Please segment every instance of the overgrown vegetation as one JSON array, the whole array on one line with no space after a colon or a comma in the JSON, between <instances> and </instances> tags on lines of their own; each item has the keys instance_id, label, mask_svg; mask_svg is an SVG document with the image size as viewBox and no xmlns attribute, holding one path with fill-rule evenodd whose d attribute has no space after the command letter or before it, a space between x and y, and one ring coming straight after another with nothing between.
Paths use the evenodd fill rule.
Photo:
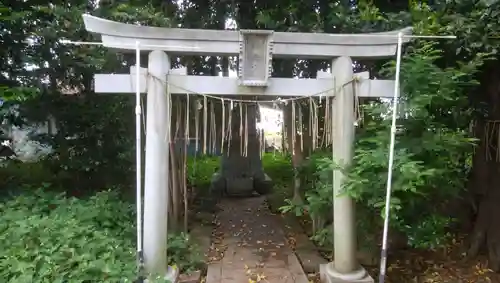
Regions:
<instances>
[{"instance_id":1,"label":"overgrown vegetation","mask_svg":"<svg viewBox=\"0 0 500 283\"><path fill-rule=\"evenodd\" d=\"M20 195L12 197L0 204L0 247L2 251L0 258L0 277L6 282L70 282L79 281L132 282L137 279L135 244L135 224L134 205L121 199L117 191L104 191L85 199L80 199L47 191L48 187L36 188L24 188L25 192ZM189 242L187 235L170 235L168 250L169 261L185 271L199 268L202 258L198 251Z\"/></svg>"},{"instance_id":2,"label":"overgrown vegetation","mask_svg":"<svg viewBox=\"0 0 500 283\"><path fill-rule=\"evenodd\" d=\"M447 241L452 220L445 208L464 191L470 165L470 161L473 150L473 140L470 132L452 129L465 126L467 121L462 119L466 97L462 93L469 87L475 84L473 77L477 68L482 63L480 59L463 64L460 68L440 68L434 63L441 58L441 52L432 44L425 44L409 51L402 64L402 106L399 111L397 124L399 128L396 141L391 207L391 225L397 231L405 235L410 246L421 248L437 248ZM380 231L381 218L385 200L388 152L390 135L390 118L391 105L382 103L372 103L362 107L366 118L358 128L353 163L349 171L345 192L357 200L360 215L359 219L364 231ZM306 210L313 218L328 215L332 209L332 170L337 167L329 154L316 153L309 157L309 161L303 165L301 172L308 185L305 192L306 203L302 204L295 204L289 201L289 206L283 207L285 211L292 210L300 214ZM394 67L392 63L382 71L391 74ZM318 229L317 233L330 236L322 229ZM318 228L326 228L324 220Z\"/></svg>"},{"instance_id":3,"label":"overgrown vegetation","mask_svg":"<svg viewBox=\"0 0 500 283\"><path fill-rule=\"evenodd\" d=\"M23 162L15 161L3 162L0 168L0 185L2 196L0 204L0 248L4 251L0 257L0 277L10 282L66 282L74 280L82 280L114 282L132 282L137 279L135 206L119 188L104 191L96 189L85 190L79 187L65 188L73 176L68 168L54 168L55 160L50 156L34 162ZM167 252L169 263L188 273L201 268L203 264L203 253L187 234L169 234ZM218 157L197 157L189 160L189 184L206 195L211 177L218 166Z\"/></svg>"},{"instance_id":4,"label":"overgrown vegetation","mask_svg":"<svg viewBox=\"0 0 500 283\"><path fill-rule=\"evenodd\" d=\"M218 169L220 165L219 157L205 156L199 157L192 157L188 159L188 181L189 185L198 189L199 190L208 190L213 175Z\"/></svg>"},{"instance_id":5,"label":"overgrown vegetation","mask_svg":"<svg viewBox=\"0 0 500 283\"><path fill-rule=\"evenodd\" d=\"M402 101L399 111L391 212L391 228L400 234L411 247L434 250L449 241L456 223L471 234L469 256L475 256L486 247L491 268L500 271L500 230L490 216L498 213L500 148L498 138L500 121L498 45L500 1L433 1L430 5L412 1L301 1L291 0L269 1L175 1L103 1L49 1L11 1L0 3L2 26L0 33L0 139L9 135L10 126L26 127L54 120L55 127L44 134L32 133L29 138L53 150L47 156L28 162L11 162L0 165L0 191L3 196L14 191L15 195L2 203L0 244L5 252L0 257L0 276L14 282L54 282L65 279L100 281L105 272L111 282L121 271L123 278L135 275L135 262L133 234L134 218L129 202L134 197L134 141L133 96L95 95L92 88L92 76L96 73L126 73L135 60L131 54L121 54L99 47L64 45L60 40L91 41L97 40L84 30L80 14L87 13L113 20L144 25L224 29L228 18L234 19L240 28L268 28L280 31L355 33L386 31L413 24L415 34L455 34L457 39L430 43L418 39L406 45L401 77ZM264 154L264 167L276 184L270 199L271 205L311 219L314 238L322 246L331 246L331 172L336 167L328 149L320 149L291 165L292 156L277 154ZM357 129L354 161L348 172L347 193L357 200L358 230L366 231L361 241L373 246L379 236L387 170L387 153L389 137L388 103L374 100L362 102L363 119ZM194 194L209 194L209 183L219 164L218 158L201 157L188 160L187 179ZM274 60L273 77L314 77L317 71L326 69L331 62L312 60L281 60ZM219 58L196 58L192 56L174 60L173 65L187 66L190 74L212 74L229 71L229 63ZM369 71L374 78L393 78L394 62L356 61L356 71ZM196 265L194 260L181 258L191 246L182 236L173 236L170 255L186 269ZM296 172L301 181L300 192L303 202L293 196L292 179ZM81 250L82 237L86 237L86 247L96 248ZM113 192L98 192L109 187L117 187ZM55 195L49 191L66 192L66 196ZM37 190L43 183L51 183L50 187ZM111 210L124 212L110 216ZM77 264L81 268L72 268L67 264ZM47 241L41 242L37 235L45 237ZM79 255L69 258L68 251ZM21 275L20 268L29 270Z\"/></svg>"}]
</instances>

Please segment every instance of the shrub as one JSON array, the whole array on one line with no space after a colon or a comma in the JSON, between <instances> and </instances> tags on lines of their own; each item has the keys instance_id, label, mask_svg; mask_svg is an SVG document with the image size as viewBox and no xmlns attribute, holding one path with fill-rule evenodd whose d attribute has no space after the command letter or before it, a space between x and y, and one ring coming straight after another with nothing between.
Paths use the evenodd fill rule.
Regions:
<instances>
[{"instance_id":1,"label":"shrub","mask_svg":"<svg viewBox=\"0 0 500 283\"><path fill-rule=\"evenodd\" d=\"M194 245L193 244L188 234L182 233L180 235L170 234L168 237L168 244L167 251L169 263L171 265L179 265L179 266L183 272L190 272L198 270L202 267L203 263L203 259L198 246Z\"/></svg>"},{"instance_id":2,"label":"shrub","mask_svg":"<svg viewBox=\"0 0 500 283\"><path fill-rule=\"evenodd\" d=\"M409 245L419 248L437 248L449 239L449 227L453 220L442 213L450 200L456 198L465 186L468 170L466 162L471 156L473 140L469 138L467 129L469 121L460 117L469 114L461 107L467 103L467 88L476 83L471 79L481 62L471 62L452 69L442 69L434 63L443 57L435 45L427 43L409 50L410 56L405 56L401 68L401 99L404 103L397 118L397 126L392 181L392 196L390 204L391 229L405 235ZM391 122L391 107L386 103L373 102L362 106L364 119L357 128L353 159L350 168L342 168L347 175L346 182L342 193L347 193L357 201L358 227L363 227L363 237L374 236L371 232L380 233L380 226L383 219L385 204ZM284 210L299 213L308 211L311 216L324 215L332 209L332 170L339 167L330 155L312 156L301 171L305 178L310 178L307 183L311 185L305 192L305 204L295 204L289 201ZM383 70L391 76L394 72L394 61Z\"/></svg>"},{"instance_id":3,"label":"shrub","mask_svg":"<svg viewBox=\"0 0 500 283\"><path fill-rule=\"evenodd\" d=\"M0 247L2 251L0 255L0 277L7 282L130 282L136 279L135 220L133 205L120 200L116 191L107 191L101 192L87 199L79 199L38 189L28 194L19 195L0 204ZM190 269L192 264L178 261L192 257L187 255L178 256L189 251L186 236L176 241L174 236L169 236L172 244L169 248L169 255L181 269Z\"/></svg>"},{"instance_id":4,"label":"shrub","mask_svg":"<svg viewBox=\"0 0 500 283\"><path fill-rule=\"evenodd\" d=\"M187 170L188 178L188 182L190 185L199 189L208 188L210 185L213 175L218 171L220 166L220 162L219 157L215 156L211 156L205 155L206 156L194 157L190 157L188 160Z\"/></svg>"},{"instance_id":5,"label":"shrub","mask_svg":"<svg viewBox=\"0 0 500 283\"><path fill-rule=\"evenodd\" d=\"M4 161L0 167L0 187L2 190L9 189L16 189L21 186L30 186L37 187L45 183L52 183L57 177L44 162L23 162L15 160Z\"/></svg>"},{"instance_id":6,"label":"shrub","mask_svg":"<svg viewBox=\"0 0 500 283\"><path fill-rule=\"evenodd\" d=\"M290 156L286 154L280 153L264 153L262 159L263 166L265 171L273 181L276 187L286 186L287 187L291 185L293 179L294 173L292 164Z\"/></svg>"}]
</instances>

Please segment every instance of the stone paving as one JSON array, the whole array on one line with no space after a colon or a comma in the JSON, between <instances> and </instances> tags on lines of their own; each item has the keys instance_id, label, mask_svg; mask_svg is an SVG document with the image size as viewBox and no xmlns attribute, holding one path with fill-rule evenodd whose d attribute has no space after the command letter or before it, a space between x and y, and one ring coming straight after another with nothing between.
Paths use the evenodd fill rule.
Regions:
<instances>
[{"instance_id":1,"label":"stone paving","mask_svg":"<svg viewBox=\"0 0 500 283\"><path fill-rule=\"evenodd\" d=\"M225 199L219 205L221 209L216 218L216 228L213 234L211 250L209 254L209 263L207 271L206 283L270 282L275 283L305 283L309 282L297 258L288 243L282 228L283 224L279 216L271 214L267 206L265 197L260 196L251 198L239 199Z\"/></svg>"}]
</instances>

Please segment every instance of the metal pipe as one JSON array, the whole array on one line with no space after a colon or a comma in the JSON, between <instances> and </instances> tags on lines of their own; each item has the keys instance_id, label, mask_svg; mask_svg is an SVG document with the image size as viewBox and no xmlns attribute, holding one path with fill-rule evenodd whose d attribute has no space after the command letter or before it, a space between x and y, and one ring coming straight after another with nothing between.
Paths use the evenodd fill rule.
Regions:
<instances>
[{"instance_id":1,"label":"metal pipe","mask_svg":"<svg viewBox=\"0 0 500 283\"><path fill-rule=\"evenodd\" d=\"M141 117L142 109L141 110L140 85L140 45L139 41L136 41L136 72L135 76L136 86L136 104L135 108L136 128L136 207L137 251L138 270L142 271L143 259L142 218L142 157L141 153L142 145Z\"/></svg>"},{"instance_id":2,"label":"metal pipe","mask_svg":"<svg viewBox=\"0 0 500 283\"><path fill-rule=\"evenodd\" d=\"M398 36L396 60L396 68L393 100L392 109L392 122L390 136L389 156L388 165L387 181L385 206L384 217L384 224L382 244L380 270L379 279L379 283L384 283L385 281L387 258L387 249L388 235L391 197L392 187L392 178L394 158L394 153L396 130L396 124L398 108L400 77L401 59L403 36L400 32Z\"/></svg>"}]
</instances>

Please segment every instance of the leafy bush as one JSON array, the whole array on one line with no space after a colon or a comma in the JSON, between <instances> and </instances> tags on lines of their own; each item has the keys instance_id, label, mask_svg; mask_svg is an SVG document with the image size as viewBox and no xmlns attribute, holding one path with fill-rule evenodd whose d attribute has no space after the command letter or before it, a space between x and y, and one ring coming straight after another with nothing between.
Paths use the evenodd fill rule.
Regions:
<instances>
[{"instance_id":1,"label":"leafy bush","mask_svg":"<svg viewBox=\"0 0 500 283\"><path fill-rule=\"evenodd\" d=\"M170 265L180 265L181 270L185 272L189 272L199 270L202 266L203 262L203 258L198 246L194 245L190 239L189 235L182 233L180 235L170 234L168 237L168 245L167 249L168 259Z\"/></svg>"},{"instance_id":2,"label":"leafy bush","mask_svg":"<svg viewBox=\"0 0 500 283\"><path fill-rule=\"evenodd\" d=\"M57 173L52 170L45 160L34 162L23 162L15 160L10 160L1 164L0 169L0 187L3 190L16 189L22 186L34 187L38 187L45 183L56 183L60 180L65 178L62 173Z\"/></svg>"},{"instance_id":3,"label":"leafy bush","mask_svg":"<svg viewBox=\"0 0 500 283\"><path fill-rule=\"evenodd\" d=\"M130 184L132 178L136 175L130 174L130 168L127 169L128 175L123 173L115 174L111 171L97 165L98 169L94 168L90 171L85 167L78 167L81 163L75 159L69 161L65 158L61 160L57 153L45 157L37 161L29 161L11 160L0 163L0 190L4 192L13 190L16 191L21 187L32 187L36 188L45 183L51 183L51 189L57 189L61 191L66 191L76 196L93 194L95 192L103 188L120 184ZM79 157L80 161L88 162L85 157ZM119 170L122 166L118 166L115 170Z\"/></svg>"},{"instance_id":4,"label":"leafy bush","mask_svg":"<svg viewBox=\"0 0 500 283\"><path fill-rule=\"evenodd\" d=\"M466 118L467 88L475 83L471 79L481 62L473 61L453 69L442 69L434 63L442 57L435 45L426 43L410 50L403 60L401 69L402 103L398 117L392 182L391 217L391 227L404 234L411 246L422 248L434 248L444 243L449 236L447 229L453 220L442 214L449 200L455 198L465 186L468 168L466 164L472 152L473 140L468 137L467 127L469 122ZM362 106L365 120L357 129L353 161L350 168L342 168L347 174L347 180L344 191L358 202L358 227L364 227L363 231L379 233L385 204L388 153L391 123L391 107L386 103L377 102ZM302 204L289 203L282 209L300 214L307 211L312 216L331 214L332 192L332 170L339 168L329 154L317 153L309 158L301 170L302 177L308 180L305 195L306 202ZM394 70L394 61L385 67L384 72L392 77ZM317 230L317 234L326 235L323 230Z\"/></svg>"},{"instance_id":5,"label":"leafy bush","mask_svg":"<svg viewBox=\"0 0 500 283\"><path fill-rule=\"evenodd\" d=\"M0 277L6 282L131 282L136 279L135 220L133 205L121 201L115 191L101 192L87 199L79 199L38 189L28 194L19 195L0 204L0 245L2 252L0 256ZM193 258L185 253L193 251L188 246L186 237L178 238L170 235L169 259L179 265L182 270L192 268L192 264L181 260Z\"/></svg>"},{"instance_id":6,"label":"leafy bush","mask_svg":"<svg viewBox=\"0 0 500 283\"><path fill-rule=\"evenodd\" d=\"M220 166L220 162L219 157L204 155L206 156L190 157L188 160L187 170L188 178L188 183L192 186L199 189L208 188L210 185L213 175L218 171Z\"/></svg>"},{"instance_id":7,"label":"leafy bush","mask_svg":"<svg viewBox=\"0 0 500 283\"><path fill-rule=\"evenodd\" d=\"M262 161L264 170L273 181L276 187L286 186L290 186L292 182L294 173L290 155L279 153L264 153L262 157Z\"/></svg>"},{"instance_id":8,"label":"leafy bush","mask_svg":"<svg viewBox=\"0 0 500 283\"><path fill-rule=\"evenodd\" d=\"M474 84L473 77L480 61L472 61L452 69L442 69L434 63L441 58L441 54L434 44L427 43L410 50L409 56L405 56L401 67L402 97L402 105L397 123L399 127L396 139L392 182L391 223L393 227L407 236L410 245L417 247L433 248L443 243L448 236L446 228L450 226L451 219L441 216L443 209L465 186L468 168L464 164L472 153L473 141L464 129L468 128L467 112L464 107L467 103L467 88ZM371 117L360 130L357 138L353 163L346 188L349 194L377 213L382 214L385 201L390 120L381 118L390 112L387 104L368 105L365 110ZM385 70L391 76L394 71L394 61ZM427 234L431 229L433 236L424 238L415 236Z\"/></svg>"},{"instance_id":9,"label":"leafy bush","mask_svg":"<svg viewBox=\"0 0 500 283\"><path fill-rule=\"evenodd\" d=\"M293 179L294 173L290 156L282 153L277 152L275 153L264 153L262 157L263 168L267 175L272 179L273 185L272 193L268 195L268 202L270 210L274 213L279 213L279 208L285 204L285 200L293 196Z\"/></svg>"}]
</instances>

